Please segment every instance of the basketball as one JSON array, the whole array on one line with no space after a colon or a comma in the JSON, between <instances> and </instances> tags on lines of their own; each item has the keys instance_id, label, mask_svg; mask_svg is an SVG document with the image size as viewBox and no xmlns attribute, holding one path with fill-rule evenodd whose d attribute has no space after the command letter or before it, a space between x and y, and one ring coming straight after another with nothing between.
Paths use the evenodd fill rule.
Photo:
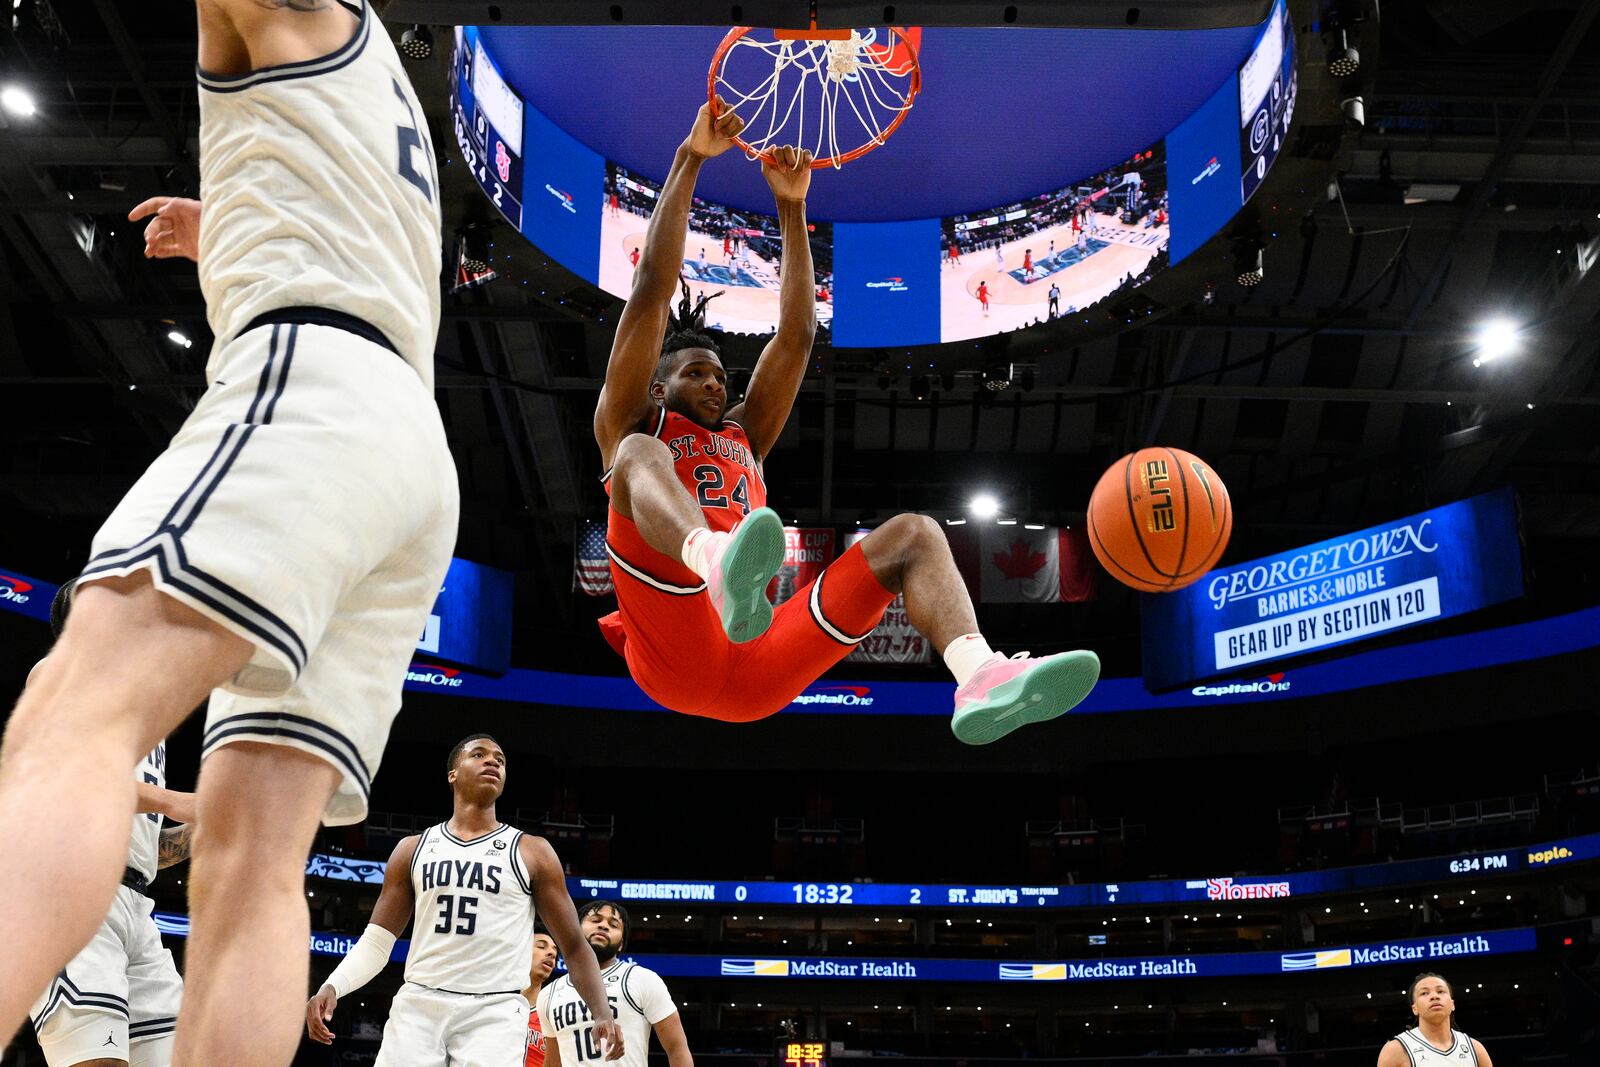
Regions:
<instances>
[{"instance_id":1,"label":"basketball","mask_svg":"<svg viewBox=\"0 0 1600 1067\"><path fill-rule=\"evenodd\" d=\"M1103 474L1092 493L1088 509L1088 535L1092 549L1104 568L1120 583L1145 592L1166 592L1194 583L1213 567L1227 546L1232 529L1231 503L1224 483L1208 465L1190 453L1167 447L1143 448L1118 460Z\"/></svg>"}]
</instances>

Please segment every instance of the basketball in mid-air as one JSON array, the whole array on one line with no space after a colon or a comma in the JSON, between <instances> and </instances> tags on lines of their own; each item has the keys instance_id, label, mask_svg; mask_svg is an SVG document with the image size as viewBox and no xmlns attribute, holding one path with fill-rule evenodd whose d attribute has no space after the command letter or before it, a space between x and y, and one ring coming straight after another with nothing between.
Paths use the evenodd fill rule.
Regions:
<instances>
[{"instance_id":1,"label":"basketball in mid-air","mask_svg":"<svg viewBox=\"0 0 1600 1067\"><path fill-rule=\"evenodd\" d=\"M1118 581L1140 591L1163 592L1181 588L1198 580L1214 566L1226 548L1232 528L1231 504L1226 486L1208 464L1184 450L1162 447L1143 448L1116 461L1101 477L1092 494L1088 509L1088 535L1092 549L1104 568Z\"/></svg>"}]
</instances>

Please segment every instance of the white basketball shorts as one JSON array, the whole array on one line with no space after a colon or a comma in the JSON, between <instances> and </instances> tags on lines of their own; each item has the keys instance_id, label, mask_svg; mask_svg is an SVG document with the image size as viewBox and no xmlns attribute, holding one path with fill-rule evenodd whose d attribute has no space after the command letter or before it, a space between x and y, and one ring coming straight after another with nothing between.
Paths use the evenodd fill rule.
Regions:
<instances>
[{"instance_id":1,"label":"white basketball shorts","mask_svg":"<svg viewBox=\"0 0 1600 1067\"><path fill-rule=\"evenodd\" d=\"M528 1038L528 1002L518 993L465 994L448 992L406 982L393 998L374 1067L514 1067L522 1063Z\"/></svg>"},{"instance_id":2,"label":"white basketball shorts","mask_svg":"<svg viewBox=\"0 0 1600 1067\"><path fill-rule=\"evenodd\" d=\"M445 576L456 536L459 502L456 472L434 398L411 368L363 322L316 309L292 309L307 314L245 330L213 361L215 380L168 447L136 482L96 535L82 582L148 570L156 587L255 645L254 656L211 700L202 755L239 740L283 744L315 755L337 766L344 780L323 816L330 825L359 821L400 699L406 668Z\"/></svg>"},{"instance_id":3,"label":"white basketball shorts","mask_svg":"<svg viewBox=\"0 0 1600 1067\"><path fill-rule=\"evenodd\" d=\"M133 1067L166 1067L171 1058L171 1047L183 986L170 952L165 948L151 915L153 906L151 899L126 886L119 888L105 920L89 942L52 981L30 1010L38 1040L50 1067L63 1067L95 1059L128 1060Z\"/></svg>"}]
</instances>

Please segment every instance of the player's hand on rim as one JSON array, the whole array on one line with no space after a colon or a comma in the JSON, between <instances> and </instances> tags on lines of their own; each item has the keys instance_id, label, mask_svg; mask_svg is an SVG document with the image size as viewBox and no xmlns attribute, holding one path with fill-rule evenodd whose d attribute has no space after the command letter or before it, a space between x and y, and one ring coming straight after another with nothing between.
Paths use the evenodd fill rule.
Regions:
<instances>
[{"instance_id":1,"label":"player's hand on rim","mask_svg":"<svg viewBox=\"0 0 1600 1067\"><path fill-rule=\"evenodd\" d=\"M778 200L805 200L811 179L811 164L814 157L811 151L785 145L773 148L762 160L763 175Z\"/></svg>"},{"instance_id":2,"label":"player's hand on rim","mask_svg":"<svg viewBox=\"0 0 1600 1067\"><path fill-rule=\"evenodd\" d=\"M611 1061L621 1059L625 1053L623 1033L619 1022L613 1018L597 1020L594 1027L594 1037L598 1047L605 1049L605 1061Z\"/></svg>"},{"instance_id":3,"label":"player's hand on rim","mask_svg":"<svg viewBox=\"0 0 1600 1067\"><path fill-rule=\"evenodd\" d=\"M711 158L721 154L733 146L732 138L738 135L744 128L744 122L719 95L717 99L717 116L713 119L711 106L709 102L699 108L691 132L683 145L693 154L703 158Z\"/></svg>"},{"instance_id":4,"label":"player's hand on rim","mask_svg":"<svg viewBox=\"0 0 1600 1067\"><path fill-rule=\"evenodd\" d=\"M144 231L145 243L144 254L146 258L187 258L198 262L198 242L203 206L201 201L187 198L158 196L145 200L130 211L128 219L135 222L145 218L151 218Z\"/></svg>"},{"instance_id":5,"label":"player's hand on rim","mask_svg":"<svg viewBox=\"0 0 1600 1067\"><path fill-rule=\"evenodd\" d=\"M324 984L317 994L308 1000L306 1007L306 1022L308 1037L312 1040L325 1045L331 1045L335 1036L326 1024L331 1019L337 1004L338 998L331 986Z\"/></svg>"}]
</instances>

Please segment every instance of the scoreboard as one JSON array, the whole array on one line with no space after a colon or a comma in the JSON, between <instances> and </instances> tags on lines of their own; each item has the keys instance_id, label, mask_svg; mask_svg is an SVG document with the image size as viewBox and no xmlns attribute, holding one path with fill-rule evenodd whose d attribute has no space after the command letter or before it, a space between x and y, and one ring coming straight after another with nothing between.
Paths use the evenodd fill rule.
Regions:
<instances>
[{"instance_id":1,"label":"scoreboard","mask_svg":"<svg viewBox=\"0 0 1600 1067\"><path fill-rule=\"evenodd\" d=\"M826 1042L789 1040L779 1042L777 1058L784 1067L828 1067L828 1046Z\"/></svg>"}]
</instances>

